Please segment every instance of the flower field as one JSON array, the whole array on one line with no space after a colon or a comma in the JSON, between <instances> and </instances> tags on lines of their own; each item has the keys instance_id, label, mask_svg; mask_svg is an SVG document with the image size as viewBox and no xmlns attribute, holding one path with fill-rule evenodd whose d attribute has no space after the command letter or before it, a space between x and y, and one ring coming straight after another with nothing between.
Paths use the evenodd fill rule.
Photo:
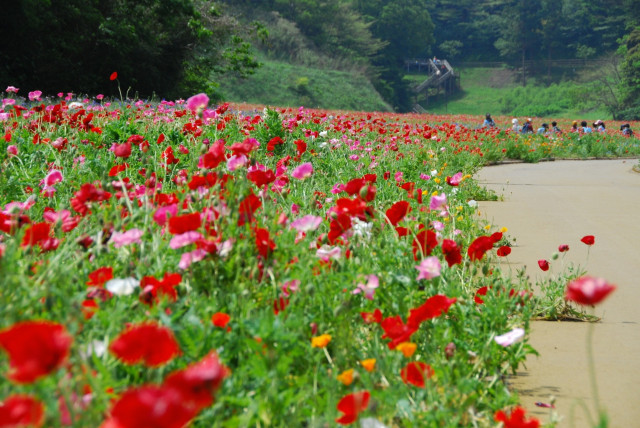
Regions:
<instances>
[{"instance_id":1,"label":"flower field","mask_svg":"<svg viewBox=\"0 0 640 428\"><path fill-rule=\"evenodd\" d=\"M524 280L504 278L496 261L510 253L508 232L499 226L483 223L475 201L496 197L473 181L472 174L485 164L511 159L533 162L551 158L639 156L639 140L619 133L527 137L499 129L478 129L479 117L410 115L270 108L242 105L209 106L203 93L184 101L152 103L67 97L41 100L37 92L24 99L11 91L4 97L0 122L0 426L138 427L353 426L387 427L468 426L535 426L504 381L533 352L525 334L539 303ZM584 301L579 282L572 293Z\"/></svg>"}]
</instances>

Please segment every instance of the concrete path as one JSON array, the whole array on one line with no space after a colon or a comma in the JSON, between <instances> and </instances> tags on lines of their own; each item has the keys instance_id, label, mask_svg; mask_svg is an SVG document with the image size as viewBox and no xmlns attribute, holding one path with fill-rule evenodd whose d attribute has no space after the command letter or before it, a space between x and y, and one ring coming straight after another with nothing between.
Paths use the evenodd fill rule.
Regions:
<instances>
[{"instance_id":1,"label":"concrete path","mask_svg":"<svg viewBox=\"0 0 640 428\"><path fill-rule=\"evenodd\" d=\"M531 282L553 275L560 275L563 267L571 263L585 267L589 275L602 277L619 287L605 302L596 307L596 314L604 319L595 326L593 340L600 399L610 418L610 427L640 427L640 175L632 170L638 160L596 160L592 161L559 161L534 164L517 164L487 167L477 174L478 181L504 197L504 201L479 203L481 215L498 227L507 227L509 237L517 239L508 260L512 266L525 266ZM512 381L524 407L544 422L550 421L548 410L534 406L536 402L549 402L551 394L556 397L556 412L562 419L558 427L589 427L584 411L577 404L581 399L592 410L593 403L586 361L586 343L587 323L538 321L531 324L530 343L541 355L528 357L524 370ZM559 259L552 262L551 257L560 244L569 244L570 250ZM595 242L587 258L587 246L579 241L585 235L595 235ZM542 272L536 263L539 259L549 259L553 267L547 272ZM576 415L570 417L572 406Z\"/></svg>"}]
</instances>

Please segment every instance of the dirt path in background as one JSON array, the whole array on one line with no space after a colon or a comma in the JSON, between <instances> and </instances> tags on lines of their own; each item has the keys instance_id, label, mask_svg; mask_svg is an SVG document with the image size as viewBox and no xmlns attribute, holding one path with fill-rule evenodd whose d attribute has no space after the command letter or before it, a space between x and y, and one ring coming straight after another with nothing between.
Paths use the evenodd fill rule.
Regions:
<instances>
[{"instance_id":1,"label":"dirt path in background","mask_svg":"<svg viewBox=\"0 0 640 428\"><path fill-rule=\"evenodd\" d=\"M498 227L507 227L509 236L517 241L509 257L511 265L526 266L527 273L533 283L539 278L561 274L561 260L552 261L550 272L542 272L537 265L537 259L549 259L560 244L569 244L570 250L565 254L564 265L573 262L586 268L589 275L602 277L618 286L617 290L596 308L596 314L604 319L595 326L593 341L600 400L610 416L610 428L640 427L640 175L632 170L637 160L597 160L593 161L560 161L535 164L518 164L488 167L476 174L480 182L504 197L504 201L479 203L481 214ZM526 366L512 382L528 412L547 423L549 410L534 406L536 401L548 403L551 395L556 396L556 411L563 418L558 427L589 427L583 411L576 405L573 423L570 418L571 408L581 399L591 408L593 403L587 369L585 345L587 323L538 321L531 324L530 343L541 355L527 358ZM579 241L585 235L595 235L595 245L591 247L587 264L587 246Z\"/></svg>"}]
</instances>

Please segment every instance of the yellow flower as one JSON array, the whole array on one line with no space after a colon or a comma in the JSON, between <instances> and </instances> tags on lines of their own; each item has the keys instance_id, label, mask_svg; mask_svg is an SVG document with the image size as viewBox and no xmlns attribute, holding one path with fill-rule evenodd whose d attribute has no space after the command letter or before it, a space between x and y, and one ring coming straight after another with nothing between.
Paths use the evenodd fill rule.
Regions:
<instances>
[{"instance_id":1,"label":"yellow flower","mask_svg":"<svg viewBox=\"0 0 640 428\"><path fill-rule=\"evenodd\" d=\"M376 359L374 358L369 358L371 359L366 359L361 361L360 363L364 369L368 371L368 372L372 372L375 368L376 363Z\"/></svg>"},{"instance_id":2,"label":"yellow flower","mask_svg":"<svg viewBox=\"0 0 640 428\"><path fill-rule=\"evenodd\" d=\"M458 216L457 219L459 221L461 221L465 218L462 216Z\"/></svg>"},{"instance_id":3,"label":"yellow flower","mask_svg":"<svg viewBox=\"0 0 640 428\"><path fill-rule=\"evenodd\" d=\"M433 193L432 191L432 196L437 196L438 195L438 191L434 191Z\"/></svg>"},{"instance_id":4,"label":"yellow flower","mask_svg":"<svg viewBox=\"0 0 640 428\"><path fill-rule=\"evenodd\" d=\"M501 233L506 233L508 231L507 227L502 227L500 230Z\"/></svg>"},{"instance_id":5,"label":"yellow flower","mask_svg":"<svg viewBox=\"0 0 640 428\"><path fill-rule=\"evenodd\" d=\"M340 374L337 377L338 380L345 385L348 386L353 382L353 379L354 369L349 369L344 371Z\"/></svg>"},{"instance_id":6,"label":"yellow flower","mask_svg":"<svg viewBox=\"0 0 640 428\"><path fill-rule=\"evenodd\" d=\"M332 339L331 335L327 334L323 334L319 336L312 337L311 342L311 346L314 348L325 348L331 340Z\"/></svg>"},{"instance_id":7,"label":"yellow flower","mask_svg":"<svg viewBox=\"0 0 640 428\"><path fill-rule=\"evenodd\" d=\"M397 345L396 349L402 352L404 356L408 358L410 357L415 353L417 346L415 343L407 342L403 342L398 345Z\"/></svg>"},{"instance_id":8,"label":"yellow flower","mask_svg":"<svg viewBox=\"0 0 640 428\"><path fill-rule=\"evenodd\" d=\"M490 230L491 226L492 225L487 225L485 226L484 227L485 230Z\"/></svg>"},{"instance_id":9,"label":"yellow flower","mask_svg":"<svg viewBox=\"0 0 640 428\"><path fill-rule=\"evenodd\" d=\"M441 182L440 178L436 177L435 179L434 177L434 182L438 184Z\"/></svg>"}]
</instances>

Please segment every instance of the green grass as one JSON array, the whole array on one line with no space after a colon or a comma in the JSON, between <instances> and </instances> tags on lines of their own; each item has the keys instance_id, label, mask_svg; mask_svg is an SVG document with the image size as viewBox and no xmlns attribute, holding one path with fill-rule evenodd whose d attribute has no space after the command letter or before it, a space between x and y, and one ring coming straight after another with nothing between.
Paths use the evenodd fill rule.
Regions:
<instances>
[{"instance_id":1,"label":"green grass","mask_svg":"<svg viewBox=\"0 0 640 428\"><path fill-rule=\"evenodd\" d=\"M361 74L349 72L306 67L262 58L263 66L259 68L255 74L246 79L230 78L220 82L220 89L226 101L293 107L303 106L311 108L364 111L392 111L391 107L386 104L367 78Z\"/></svg>"},{"instance_id":2,"label":"green grass","mask_svg":"<svg viewBox=\"0 0 640 428\"><path fill-rule=\"evenodd\" d=\"M584 81L589 79L585 72L573 77L574 80L559 78L557 82L547 86L539 79L529 79L527 86L523 88L515 74L506 69L492 68L456 68L460 74L461 91L447 98L442 94L431 96L428 102L424 96L419 96L418 101L428 113L441 114L468 114L481 115L488 112L497 115L532 116L551 116L559 118L584 118L585 120L610 119L611 116L592 92L593 82ZM406 75L408 81L419 83L425 79L424 75Z\"/></svg>"}]
</instances>

